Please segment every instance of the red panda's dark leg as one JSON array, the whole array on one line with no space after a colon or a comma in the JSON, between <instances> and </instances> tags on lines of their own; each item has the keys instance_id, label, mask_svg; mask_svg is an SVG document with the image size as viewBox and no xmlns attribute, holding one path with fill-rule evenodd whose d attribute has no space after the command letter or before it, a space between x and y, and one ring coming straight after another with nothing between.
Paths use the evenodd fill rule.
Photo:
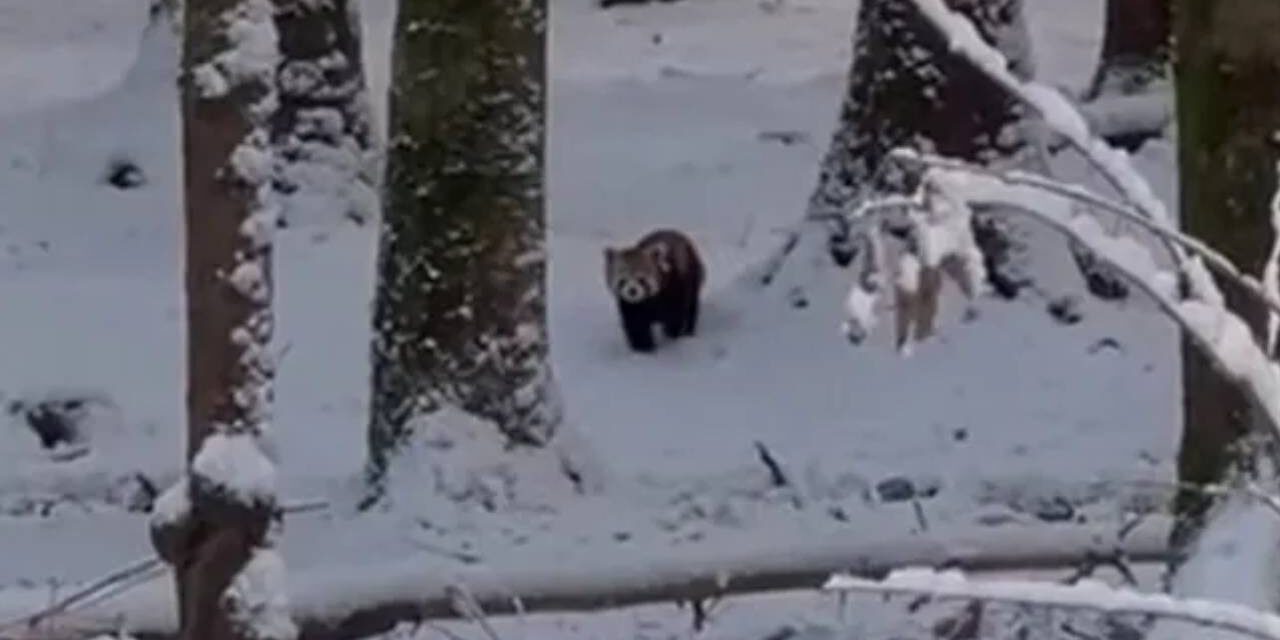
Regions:
<instances>
[{"instance_id":1,"label":"red panda's dark leg","mask_svg":"<svg viewBox=\"0 0 1280 640\"><path fill-rule=\"evenodd\" d=\"M687 288L677 283L664 293L660 309L661 321L665 335L673 340L685 335L687 302L688 296Z\"/></svg>"},{"instance_id":2,"label":"red panda's dark leg","mask_svg":"<svg viewBox=\"0 0 1280 640\"><path fill-rule=\"evenodd\" d=\"M652 317L648 308L641 305L632 305L620 302L618 307L626 337L629 345L635 352L652 352L656 347L652 331Z\"/></svg>"}]
</instances>

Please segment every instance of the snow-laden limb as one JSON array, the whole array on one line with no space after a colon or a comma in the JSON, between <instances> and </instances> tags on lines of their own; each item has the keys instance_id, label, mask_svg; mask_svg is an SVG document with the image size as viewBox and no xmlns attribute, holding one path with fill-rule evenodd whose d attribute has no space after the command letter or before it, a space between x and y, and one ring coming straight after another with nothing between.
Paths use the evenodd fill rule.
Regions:
<instances>
[{"instance_id":1,"label":"snow-laden limb","mask_svg":"<svg viewBox=\"0 0 1280 640\"><path fill-rule=\"evenodd\" d=\"M1112 186L1145 215L1160 225L1173 226L1164 204L1154 195L1149 185L1133 165L1128 154L1114 148L1092 133L1084 116L1058 90L1043 84L1022 81L1009 70L1007 61L999 51L986 44L969 21L946 6L943 0L911 0L942 32L947 39L952 51L964 56L988 76L1039 114L1050 128L1063 137L1087 159Z\"/></svg>"},{"instance_id":2,"label":"snow-laden limb","mask_svg":"<svg viewBox=\"0 0 1280 640\"><path fill-rule=\"evenodd\" d=\"M832 591L919 595L950 599L973 599L1062 608L1091 610L1119 614L1149 615L1180 620L1206 627L1232 631L1243 636L1265 640L1280 640L1280 616L1241 605L1202 599L1181 599L1162 594L1146 594L1130 590L1113 588L1100 581L1087 579L1070 586L1053 583L1021 580L969 580L958 570L938 571L925 568L907 568L892 572L883 580L866 579L846 574L835 574L824 584L823 589Z\"/></svg>"},{"instance_id":3,"label":"snow-laden limb","mask_svg":"<svg viewBox=\"0 0 1280 640\"><path fill-rule=\"evenodd\" d=\"M1152 298L1166 315L1177 322L1218 368L1239 385L1264 412L1272 429L1280 433L1280 371L1254 340L1247 323L1228 309L1212 281L1197 281L1195 276L1210 279L1199 257L1189 257L1183 261L1185 281L1177 272L1162 267L1147 247L1133 237L1110 235L1094 217L1077 214L1074 197L1043 188L1039 185L1011 182L997 175L934 167L928 170L922 182L952 193L953 197L971 203L998 205L997 210L1028 215L1075 240L1117 268L1121 275ZM862 215L855 223L864 227L879 221L877 215ZM894 210L869 205L865 210L883 212ZM1192 295L1184 296L1184 282Z\"/></svg>"},{"instance_id":4,"label":"snow-laden limb","mask_svg":"<svg viewBox=\"0 0 1280 640\"><path fill-rule=\"evenodd\" d=\"M789 589L817 589L836 571L877 578L903 566L961 567L972 572L1075 567L1091 558L1120 552L1132 562L1166 562L1167 537L1172 521L1164 516L1151 516L1120 539L1112 526L1042 525L1023 527L979 527L923 535L864 540L846 533L816 539L780 554L772 541L754 540L710 553L703 549L672 549L650 558L621 553L607 562L569 565L552 561L538 565L498 570L493 567L469 566L449 572L429 558L410 558L390 563L324 567L292 572L289 605L303 640L361 639L392 628L398 621L459 617L453 598L458 585L463 585L488 616L545 611L583 611L647 603ZM171 634L176 627L173 591L168 580L155 580L114 598L73 611L89 634L117 629L122 619L127 629L141 637ZM14 588L0 591L0 619L18 618L47 606L47 590Z\"/></svg>"},{"instance_id":5,"label":"snow-laden limb","mask_svg":"<svg viewBox=\"0 0 1280 640\"><path fill-rule=\"evenodd\" d=\"M1040 189L1048 193L1076 200L1088 206L1116 216L1141 228L1145 231L1200 258L1208 267L1222 276L1231 279L1245 291L1255 296L1258 302L1271 308L1273 313L1280 314L1280 284L1275 287L1266 286L1255 277L1244 272L1226 256L1195 237L1185 234L1170 226L1159 224L1144 216L1132 206L1095 193L1082 185L1070 184L1036 174L1017 170L1002 172L954 159L919 153L910 149L901 148L894 151L891 155L896 162L970 173L995 178L1012 185L1021 185ZM896 205L901 201L895 197L870 202L867 210ZM1277 231L1278 245L1272 249L1280 254L1280 231Z\"/></svg>"}]
</instances>

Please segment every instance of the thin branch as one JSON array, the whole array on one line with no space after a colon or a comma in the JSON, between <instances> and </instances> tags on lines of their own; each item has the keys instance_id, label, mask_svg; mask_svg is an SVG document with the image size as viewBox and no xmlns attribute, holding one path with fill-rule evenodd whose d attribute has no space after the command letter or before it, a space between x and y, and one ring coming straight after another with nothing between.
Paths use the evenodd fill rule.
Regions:
<instances>
[{"instance_id":1,"label":"thin branch","mask_svg":"<svg viewBox=\"0 0 1280 640\"><path fill-rule=\"evenodd\" d=\"M1126 589L1115 589L1095 580L1082 581L1074 586L1022 580L969 580L959 571L938 572L926 569L904 569L878 581L846 575L833 575L822 588L829 591L873 593L891 595L922 595L942 599L980 600L1023 605L1037 605L1063 609L1094 611L1116 614L1155 616L1230 631L1261 640L1280 640L1280 616L1235 604L1199 599L1178 599L1162 594L1145 594Z\"/></svg>"},{"instance_id":2,"label":"thin branch","mask_svg":"<svg viewBox=\"0 0 1280 640\"><path fill-rule=\"evenodd\" d=\"M158 558L153 557L137 561L121 569L114 571L65 597L57 600L38 612L0 623L0 632L21 627L33 627L48 619L63 613L76 604L119 583L127 581L133 577L146 573L159 567L161 562Z\"/></svg>"}]
</instances>

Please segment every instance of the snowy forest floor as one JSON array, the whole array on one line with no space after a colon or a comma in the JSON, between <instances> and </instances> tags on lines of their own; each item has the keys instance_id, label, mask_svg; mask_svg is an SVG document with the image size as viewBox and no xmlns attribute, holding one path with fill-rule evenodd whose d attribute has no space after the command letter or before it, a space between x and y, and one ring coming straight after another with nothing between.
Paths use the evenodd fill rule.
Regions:
<instances>
[{"instance_id":1,"label":"snowy forest floor","mask_svg":"<svg viewBox=\"0 0 1280 640\"><path fill-rule=\"evenodd\" d=\"M1087 297L1061 243L1030 232L1037 280L1046 292L1081 295L1082 322L1064 327L1045 312L1045 300L981 301L977 320L962 323L950 308L940 336L904 360L892 352L887 328L862 347L848 346L836 329L847 276L833 268L801 273L808 306L794 309L786 285L756 290L742 278L800 217L842 96L855 6L846 0L702 0L600 11L591 0L552 0L549 189L553 358L573 424L586 436L615 479L603 496L564 501L548 512L466 510L437 495L426 476L406 471L389 510L356 516L354 506L364 441L373 232L335 220L299 220L281 234L278 250L278 340L287 347L279 377L277 423L285 496L328 501L327 509L290 518L284 545L292 576L415 557L449 572L457 562L431 549L475 554L494 571L623 557L641 564L673 547L719 549L766 539L781 550L823 535L906 536L920 525L910 502L882 499L908 482L932 495L920 502L932 530L971 525L1031 528L1047 521L1114 521L1121 510L1158 507L1164 493L1138 487L1138 480L1170 480L1179 424L1176 332L1140 300L1105 306ZM86 580L150 552L142 515L125 508L143 476L166 486L181 465L184 360L176 104L171 33L139 41L147 2L0 0L0 191L0 404L55 394L95 397L91 452L70 462L50 461L17 415L0 414L0 589ZM602 246L629 242L660 224L687 230L705 251L711 276L701 335L646 357L628 353L603 282ZM1041 77L1070 88L1087 82L1098 44L1100 1L1029 2ZM584 616L533 616L512 637L680 638L688 619L666 606ZM708 637L757 638L799 616L836 629L831 600L781 595L725 603ZM389 2L368 0L365 14L376 100L385 88ZM1173 189L1173 157L1167 141L1144 148L1139 163L1167 201ZM790 473L806 506L796 509L790 492L773 489L752 443L765 444ZM115 157L129 157L147 174L141 188L117 191L102 180ZM1061 157L1054 165L1062 177L1089 180L1077 162ZM880 618L858 615L866 638ZM796 133L794 144L778 142L777 132Z\"/></svg>"}]
</instances>

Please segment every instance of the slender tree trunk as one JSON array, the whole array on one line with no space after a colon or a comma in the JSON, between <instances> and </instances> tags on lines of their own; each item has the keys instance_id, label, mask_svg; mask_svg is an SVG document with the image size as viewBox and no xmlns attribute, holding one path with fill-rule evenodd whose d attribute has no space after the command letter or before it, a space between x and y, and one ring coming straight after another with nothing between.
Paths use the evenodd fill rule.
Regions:
<instances>
[{"instance_id":1,"label":"slender tree trunk","mask_svg":"<svg viewBox=\"0 0 1280 640\"><path fill-rule=\"evenodd\" d=\"M963 59L949 53L944 38L909 0L862 0L857 18L853 57L846 93L830 148L821 165L818 183L807 206L807 217L831 221L830 242L834 260L845 265L854 255L854 244L839 217L872 190L902 188L896 177L882 174L883 158L895 147L908 145L958 158L988 163L1010 158L1027 147L1017 128L1025 109ZM1026 79L1034 72L1022 0L947 0L947 4L973 21L982 37L1004 52L1016 74ZM1014 258L1020 249L1005 222L979 213L974 222L994 290L1006 297L1014 297L1026 281L1017 271Z\"/></svg>"},{"instance_id":2,"label":"slender tree trunk","mask_svg":"<svg viewBox=\"0 0 1280 640\"><path fill-rule=\"evenodd\" d=\"M280 107L273 118L272 135L281 153L282 166L275 185L283 195L282 222L309 222L339 216L360 223L376 218L376 195L372 173L370 110L363 71L358 6L352 0L280 0L277 19L283 63L280 70Z\"/></svg>"},{"instance_id":3,"label":"slender tree trunk","mask_svg":"<svg viewBox=\"0 0 1280 640\"><path fill-rule=\"evenodd\" d=\"M186 0L182 62L181 103L185 201L188 393L187 397L187 474L158 500L151 528L152 542L160 556L175 569L182 639L290 639L295 634L282 593L283 569L273 546L279 518L274 485L274 466L261 441L268 427L273 369L269 352L273 321L270 264L274 209L270 201L272 156L266 128L275 97L273 4L268 0ZM250 46L254 56L241 57Z\"/></svg>"},{"instance_id":4,"label":"slender tree trunk","mask_svg":"<svg viewBox=\"0 0 1280 640\"><path fill-rule=\"evenodd\" d=\"M1167 80L1170 48L1171 22L1170 0L1107 0L1103 43L1097 69L1085 99L1092 99L1105 94L1127 95L1143 91L1153 83Z\"/></svg>"},{"instance_id":5,"label":"slender tree trunk","mask_svg":"<svg viewBox=\"0 0 1280 640\"><path fill-rule=\"evenodd\" d=\"M1280 2L1179 0L1175 3L1177 108L1178 112L1181 219L1184 230L1218 249L1251 274L1261 274L1271 237L1268 206L1276 186L1276 162L1280 157L1280 45ZM1242 393L1215 371L1194 346L1184 342L1183 359L1184 424L1178 464L1179 480L1189 483L1219 482L1230 467L1249 458L1232 450L1254 426L1253 409ZM1259 338L1264 334L1266 311L1231 281L1219 280L1229 306L1249 320ZM1177 505L1179 514L1186 517L1174 539L1181 544L1196 527L1209 501L1192 492L1182 492Z\"/></svg>"},{"instance_id":6,"label":"slender tree trunk","mask_svg":"<svg viewBox=\"0 0 1280 640\"><path fill-rule=\"evenodd\" d=\"M370 471L379 478L394 450L412 433L414 420L449 406L491 422L509 445L545 445L562 422L562 410L549 360L546 320L546 256L543 196L545 92L545 0L401 0L395 32L386 185L374 317L372 416L369 431Z\"/></svg>"}]
</instances>

